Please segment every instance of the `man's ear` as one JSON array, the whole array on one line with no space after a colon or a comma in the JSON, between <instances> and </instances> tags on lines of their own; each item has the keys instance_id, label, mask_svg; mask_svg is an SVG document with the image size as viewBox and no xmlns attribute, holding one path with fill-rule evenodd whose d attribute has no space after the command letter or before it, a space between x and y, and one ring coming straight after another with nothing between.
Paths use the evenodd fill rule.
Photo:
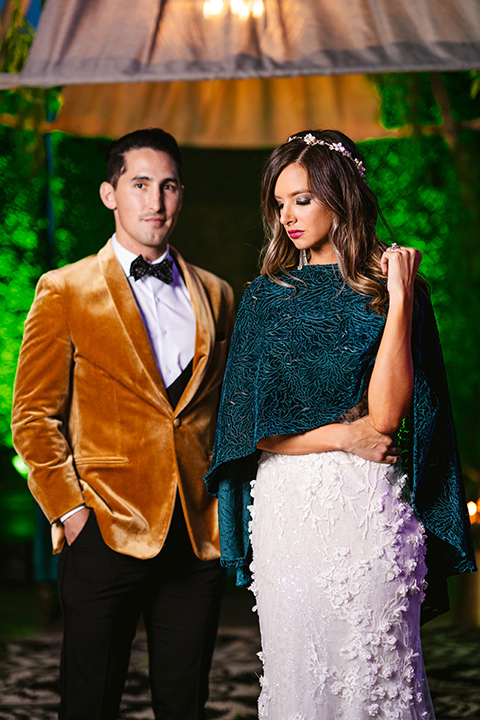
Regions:
<instances>
[{"instance_id":1,"label":"man's ear","mask_svg":"<svg viewBox=\"0 0 480 720\"><path fill-rule=\"evenodd\" d=\"M111 210L116 210L115 188L108 182L104 181L101 185L99 190L101 199L103 203L107 208Z\"/></svg>"}]
</instances>

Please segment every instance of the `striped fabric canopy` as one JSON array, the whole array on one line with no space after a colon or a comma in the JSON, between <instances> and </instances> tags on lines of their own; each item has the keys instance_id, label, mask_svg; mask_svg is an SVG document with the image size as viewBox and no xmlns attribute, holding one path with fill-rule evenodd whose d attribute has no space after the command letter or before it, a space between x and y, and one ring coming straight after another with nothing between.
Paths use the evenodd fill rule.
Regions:
<instances>
[{"instance_id":1,"label":"striped fabric canopy","mask_svg":"<svg viewBox=\"0 0 480 720\"><path fill-rule=\"evenodd\" d=\"M0 74L0 87L35 86L65 86L65 103L55 126L73 132L114 135L145 125L178 126L180 141L201 145L243 147L273 144L301 127L334 126L357 138L384 134L376 118L377 102L374 89L362 74L405 71L443 71L480 68L480 3L476 0L242 0L62 0L47 0L26 65L20 74Z\"/></svg>"}]
</instances>

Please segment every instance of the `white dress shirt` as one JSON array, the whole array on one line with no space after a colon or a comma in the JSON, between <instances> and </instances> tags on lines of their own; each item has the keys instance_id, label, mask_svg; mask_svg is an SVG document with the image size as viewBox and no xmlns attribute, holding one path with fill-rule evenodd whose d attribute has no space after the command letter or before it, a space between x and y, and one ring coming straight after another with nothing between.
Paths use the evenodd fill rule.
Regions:
<instances>
[{"instance_id":1,"label":"white dress shirt","mask_svg":"<svg viewBox=\"0 0 480 720\"><path fill-rule=\"evenodd\" d=\"M154 356L165 386L169 387L180 375L194 356L196 329L196 320L187 287L174 261L173 264L173 283L169 285L150 275L146 275L136 281L130 274L130 265L137 256L119 243L114 233L112 240L113 249L127 277L148 334ZM170 258L168 246L166 252L155 263L160 263L166 258Z\"/></svg>"},{"instance_id":2,"label":"white dress shirt","mask_svg":"<svg viewBox=\"0 0 480 720\"><path fill-rule=\"evenodd\" d=\"M122 246L114 234L111 240L114 251L129 282L147 332L155 359L165 386L169 387L181 374L194 356L196 331L196 320L187 287L174 261L172 266L173 282L171 286L148 274L136 281L130 274L130 265L137 256ZM68 512L60 518L61 522L86 506L82 505ZM154 263L159 263L167 257L171 259L167 245L167 251Z\"/></svg>"}]
</instances>

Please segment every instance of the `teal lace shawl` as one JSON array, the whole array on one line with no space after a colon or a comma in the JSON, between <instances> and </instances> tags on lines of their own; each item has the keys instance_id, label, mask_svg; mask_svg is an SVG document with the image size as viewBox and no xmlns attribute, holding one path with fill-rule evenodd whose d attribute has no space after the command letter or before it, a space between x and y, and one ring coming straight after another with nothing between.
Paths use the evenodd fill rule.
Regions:
<instances>
[{"instance_id":1,"label":"teal lace shawl","mask_svg":"<svg viewBox=\"0 0 480 720\"><path fill-rule=\"evenodd\" d=\"M255 447L261 438L277 434L298 433L332 422L359 402L366 389L386 320L368 308L368 299L344 284L336 265L316 265L293 271L294 280L285 277L295 288L281 286L260 276L248 286L241 301L225 375L211 469L206 477L208 491L218 497L222 565L237 568L237 584L249 583L250 546L248 530L251 480L255 477L259 452ZM429 581L435 574L444 576L475 569L469 522L466 507L442 355L432 308L427 296L420 296L416 302L412 345L415 373L413 409L403 431L403 461L409 475L413 507L427 530Z\"/></svg>"}]
</instances>

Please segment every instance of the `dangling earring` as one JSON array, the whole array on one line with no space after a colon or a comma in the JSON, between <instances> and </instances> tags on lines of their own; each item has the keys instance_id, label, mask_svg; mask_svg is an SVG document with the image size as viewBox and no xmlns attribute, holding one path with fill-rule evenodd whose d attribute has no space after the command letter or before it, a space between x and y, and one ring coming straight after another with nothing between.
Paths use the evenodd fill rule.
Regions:
<instances>
[{"instance_id":1,"label":"dangling earring","mask_svg":"<svg viewBox=\"0 0 480 720\"><path fill-rule=\"evenodd\" d=\"M307 253L305 249L301 249L299 253L299 260L298 264L297 269L300 270L305 266L308 265L308 260Z\"/></svg>"}]
</instances>

